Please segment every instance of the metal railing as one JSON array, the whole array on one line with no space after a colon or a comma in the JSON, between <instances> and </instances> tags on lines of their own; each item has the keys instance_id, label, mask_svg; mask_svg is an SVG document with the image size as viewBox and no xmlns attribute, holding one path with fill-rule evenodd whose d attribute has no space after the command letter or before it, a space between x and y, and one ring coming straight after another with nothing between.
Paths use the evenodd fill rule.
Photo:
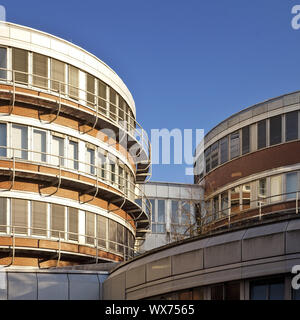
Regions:
<instances>
[{"instance_id":1,"label":"metal railing","mask_svg":"<svg viewBox=\"0 0 300 320\"><path fill-rule=\"evenodd\" d=\"M96 264L101 258L99 255L99 250L105 252L115 254L122 257L126 261L134 257L138 253L133 246L108 239L108 231L106 238L66 231L51 229L34 227L30 226L0 225L0 236L4 235L12 237L12 245L10 246L12 251L12 261L10 265L12 265L14 261L16 249L21 246L16 244L16 237L19 239L32 239L53 241L58 244L57 249L49 249L56 251L58 256L57 259L57 265L59 264L62 253L71 253L76 255L76 252L61 249L63 243L82 245L95 249L95 255L89 254L87 255L94 257ZM21 247L26 249L26 245ZM78 251L78 255L81 255ZM39 247L36 248L38 251Z\"/></svg>"},{"instance_id":2,"label":"metal railing","mask_svg":"<svg viewBox=\"0 0 300 320\"><path fill-rule=\"evenodd\" d=\"M257 219L261 220L265 216L276 213L278 210L273 210L267 211L268 207L279 204L286 203L294 203L294 207L282 209L285 211L292 211L298 214L299 210L300 190L295 191L269 196L261 196L254 200L249 200L247 204L239 203L233 206L232 205L221 209L221 210L208 209L204 209L204 213L200 219L200 223L201 233L204 233L206 228L211 226L213 230L219 227L224 227L226 224L229 228L234 222L240 222L253 219ZM249 212L250 213L253 211L258 213L249 216L245 215Z\"/></svg>"},{"instance_id":3,"label":"metal railing","mask_svg":"<svg viewBox=\"0 0 300 320\"><path fill-rule=\"evenodd\" d=\"M151 170L151 144L146 132L131 114L130 108L126 103L127 108L123 108L100 96L99 95L61 81L46 77L26 72L18 71L5 68L0 68L0 81L12 85L12 107L10 113L11 115L15 104L17 87L42 90L57 97L55 101L58 105L56 116L51 122L52 122L57 118L61 111L62 100L69 100L77 103L77 106L82 105L89 109L90 111L95 113L95 121L92 127L94 129L100 116L118 127L133 139L140 147L140 152L135 157L136 163L146 163L147 165L145 170ZM143 149L147 159L140 160L139 157L141 153ZM44 99L49 99L49 97L44 97ZM75 107L73 103L71 107Z\"/></svg>"},{"instance_id":4,"label":"metal railing","mask_svg":"<svg viewBox=\"0 0 300 320\"><path fill-rule=\"evenodd\" d=\"M10 148L11 147L0 146L0 159L12 161L12 168L7 168L12 171L11 187L8 189L12 189L15 181L16 163L29 163L57 169L58 173L57 177L58 181L57 186L57 191L60 187L63 176L62 171L64 170L87 176L95 180L95 183L92 187L95 195L83 203L91 202L96 197L102 183L120 192L124 203L117 207L122 209L122 208L126 200L133 202L140 207L141 212L146 214L149 224L151 224L151 220L152 206L150 201L140 187L134 183L134 178L128 174L128 178L126 178L126 172L122 166L123 175L121 175L115 171L107 168L113 165L116 167L119 166L115 163L99 163L99 158L95 155L94 163L88 163L76 159L49 153L26 149ZM51 194L46 194L46 196L50 196L56 193L56 192ZM137 204L137 200L141 201L141 205ZM34 173L38 173L37 171L33 171ZM138 216L135 220L139 220ZM47 174L45 171L43 174Z\"/></svg>"}]
</instances>

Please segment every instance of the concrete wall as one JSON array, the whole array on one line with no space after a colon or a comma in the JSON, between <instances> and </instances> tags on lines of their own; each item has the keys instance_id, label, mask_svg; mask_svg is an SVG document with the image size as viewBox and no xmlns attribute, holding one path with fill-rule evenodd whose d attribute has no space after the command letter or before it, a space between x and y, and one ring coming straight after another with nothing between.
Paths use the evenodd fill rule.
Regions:
<instances>
[{"instance_id":1,"label":"concrete wall","mask_svg":"<svg viewBox=\"0 0 300 320\"><path fill-rule=\"evenodd\" d=\"M75 271L69 270L38 270L31 268L6 269L0 266L0 300L102 300L102 284L108 275L108 272Z\"/></svg>"},{"instance_id":2,"label":"concrete wall","mask_svg":"<svg viewBox=\"0 0 300 320\"><path fill-rule=\"evenodd\" d=\"M236 280L241 280L279 274L286 274L291 272L292 266L300 264L300 219L296 218L288 221L278 222L225 233L200 239L196 239L154 250L132 261L121 265L114 271L104 283L104 299L141 299L190 288L209 285Z\"/></svg>"}]
</instances>

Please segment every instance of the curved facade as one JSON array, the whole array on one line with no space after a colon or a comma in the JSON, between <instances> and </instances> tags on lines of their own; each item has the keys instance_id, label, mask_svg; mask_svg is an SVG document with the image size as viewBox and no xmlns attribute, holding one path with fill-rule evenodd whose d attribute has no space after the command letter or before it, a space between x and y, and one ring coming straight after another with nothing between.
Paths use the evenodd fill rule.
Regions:
<instances>
[{"instance_id":1,"label":"curved facade","mask_svg":"<svg viewBox=\"0 0 300 320\"><path fill-rule=\"evenodd\" d=\"M133 256L135 240L143 238L148 228L151 215L151 204L136 184L147 181L151 173L151 147L146 133L137 122L134 101L128 89L114 71L94 56L73 44L48 34L22 26L6 23L1 25L0 46L0 235L0 265L58 266L100 261L123 261Z\"/></svg>"},{"instance_id":2,"label":"curved facade","mask_svg":"<svg viewBox=\"0 0 300 320\"><path fill-rule=\"evenodd\" d=\"M300 172L300 132L299 128L300 116L299 110L300 92L295 92L267 101L244 110L224 121L213 129L205 136L204 147L199 146L195 168L195 183L200 184L204 189L205 201L201 209L201 232L203 233L222 228L227 228L236 223L245 223L255 219L262 220L275 213L283 213L298 210Z\"/></svg>"},{"instance_id":3,"label":"curved facade","mask_svg":"<svg viewBox=\"0 0 300 320\"><path fill-rule=\"evenodd\" d=\"M209 132L196 151L195 174L195 182L203 194L198 210L199 216L198 236L155 249L116 267L104 283L104 299L216 300L300 300L300 291L292 288L293 267L300 264L300 222L299 218L300 158L300 91L267 101L244 110L224 121Z\"/></svg>"}]
</instances>

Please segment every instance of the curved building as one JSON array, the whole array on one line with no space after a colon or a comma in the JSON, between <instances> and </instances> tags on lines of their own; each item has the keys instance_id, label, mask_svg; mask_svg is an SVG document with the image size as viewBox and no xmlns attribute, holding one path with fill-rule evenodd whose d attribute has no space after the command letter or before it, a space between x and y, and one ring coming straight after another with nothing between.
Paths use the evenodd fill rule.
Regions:
<instances>
[{"instance_id":1,"label":"curved building","mask_svg":"<svg viewBox=\"0 0 300 320\"><path fill-rule=\"evenodd\" d=\"M203 192L204 198L198 208L198 236L155 249L116 267L104 283L104 299L127 299L240 300L266 300L300 299L300 291L292 286L293 266L300 266L300 217L299 213L300 177L300 92L294 92L264 102L243 110L220 123L207 134L203 142L197 147L195 166L195 182Z\"/></svg>"},{"instance_id":2,"label":"curved building","mask_svg":"<svg viewBox=\"0 0 300 320\"><path fill-rule=\"evenodd\" d=\"M151 173L150 144L146 133L137 122L135 105L131 94L123 82L113 70L96 57L73 44L46 33L10 23L3 23L0 27L0 249L0 265L12 265L49 267L108 261L124 261L133 256L135 240L143 238L148 228L151 215L151 204L136 184L146 181Z\"/></svg>"},{"instance_id":3,"label":"curved building","mask_svg":"<svg viewBox=\"0 0 300 320\"><path fill-rule=\"evenodd\" d=\"M203 186L205 202L201 210L201 234L218 229L227 228L235 224L248 223L254 220L266 219L274 214L279 215L298 210L300 167L300 151L299 109L300 93L296 92L269 100L246 109L230 117L215 127L205 136L204 143L198 150L195 168L195 183Z\"/></svg>"}]
</instances>

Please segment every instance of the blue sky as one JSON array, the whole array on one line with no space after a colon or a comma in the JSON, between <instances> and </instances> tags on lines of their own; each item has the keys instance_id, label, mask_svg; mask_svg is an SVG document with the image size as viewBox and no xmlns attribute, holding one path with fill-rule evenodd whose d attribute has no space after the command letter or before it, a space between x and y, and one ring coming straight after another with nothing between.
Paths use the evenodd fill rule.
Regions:
<instances>
[{"instance_id":1,"label":"blue sky","mask_svg":"<svg viewBox=\"0 0 300 320\"><path fill-rule=\"evenodd\" d=\"M66 1L0 0L0 4L6 7L8 21L36 28L71 41L96 55L116 71L131 91L135 100L137 109L137 119L148 132L152 129L190 129L203 128L206 132L227 117L241 109L256 103L300 88L300 78L298 74L300 67L300 31L291 28L291 8L300 2L285 0L214 0L154 0ZM192 183L192 176L185 176L185 165L154 165L152 180Z\"/></svg>"}]
</instances>

